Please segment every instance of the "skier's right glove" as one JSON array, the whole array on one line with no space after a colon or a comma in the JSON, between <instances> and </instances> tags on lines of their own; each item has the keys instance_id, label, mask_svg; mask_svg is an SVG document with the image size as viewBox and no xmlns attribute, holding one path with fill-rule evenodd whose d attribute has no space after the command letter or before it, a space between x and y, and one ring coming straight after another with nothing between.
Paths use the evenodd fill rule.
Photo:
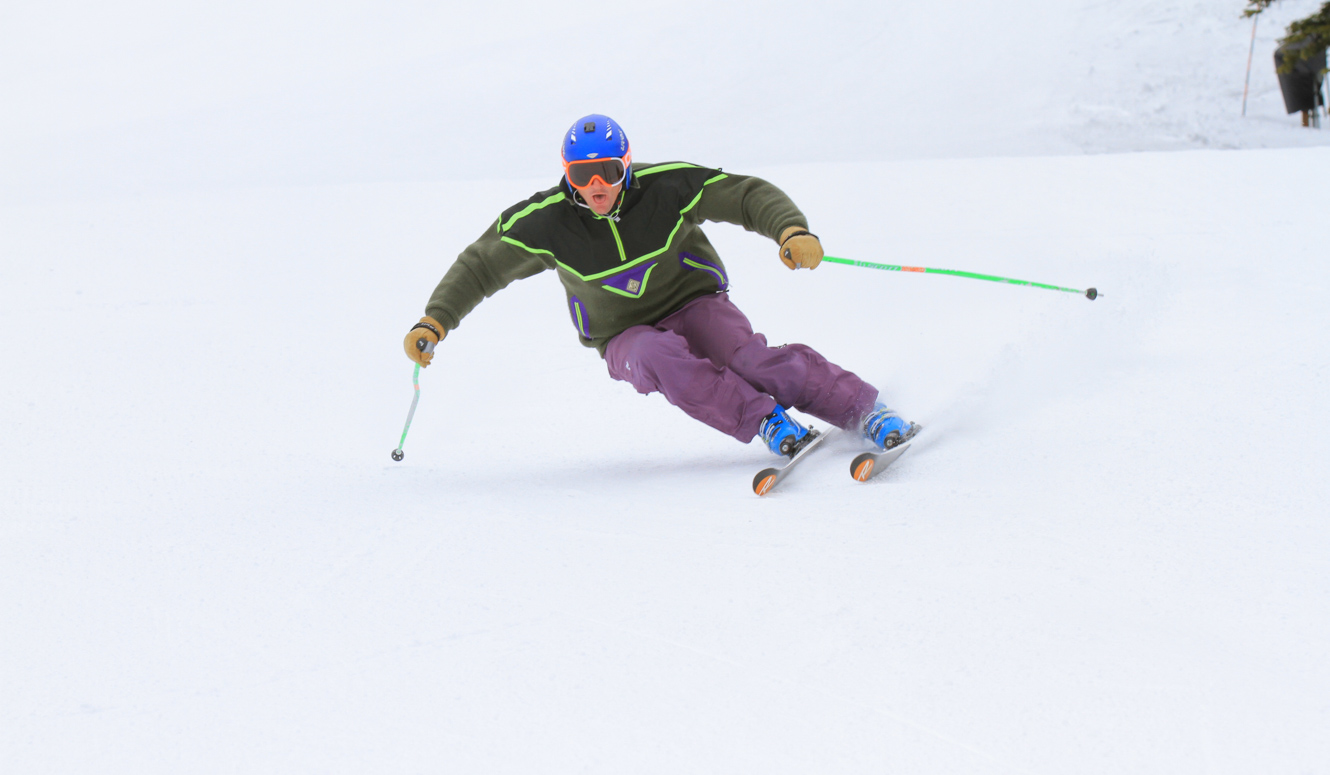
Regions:
<instances>
[{"instance_id":1,"label":"skier's right glove","mask_svg":"<svg viewBox=\"0 0 1330 775\"><path fill-rule=\"evenodd\" d=\"M407 334L404 341L404 350L409 358L423 367L427 367L431 362L433 354L431 346L427 352L426 347L437 344L447 333L441 324L430 316L424 316Z\"/></svg>"}]
</instances>

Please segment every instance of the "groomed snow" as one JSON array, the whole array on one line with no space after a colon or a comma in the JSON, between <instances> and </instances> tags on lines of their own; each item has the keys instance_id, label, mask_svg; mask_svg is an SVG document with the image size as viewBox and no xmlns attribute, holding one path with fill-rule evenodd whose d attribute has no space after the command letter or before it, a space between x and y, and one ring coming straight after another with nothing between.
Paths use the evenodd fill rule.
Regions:
<instances>
[{"instance_id":1,"label":"groomed snow","mask_svg":"<svg viewBox=\"0 0 1330 775\"><path fill-rule=\"evenodd\" d=\"M796 6L691 6L714 34L650 4L626 17L631 36L666 23L657 58L627 65L665 91L601 96L587 85L540 92L562 70L476 69L466 99L527 105L530 122L501 124L450 171L439 148L411 175L390 162L404 148L429 146L387 98L329 135L363 155L237 139L209 159L183 134L145 162L111 124L167 135L220 103L170 92L171 77L120 51L142 33L123 20L102 29L107 72L155 72L159 89L104 124L66 109L56 74L34 79L28 121L8 115L0 250L0 770L7 773L504 772L1324 772L1330 757L1329 317L1325 217L1330 148L1280 109L1267 64L1246 122L1235 119L1250 26L1208 3L1033 3L1024 22L977 2L963 25L992 57L1023 40L1039 55L989 63L991 100L1044 106L1019 119L938 128L929 99L958 63L927 69L900 51L922 51L962 2L888 11L845 2L800 25ZM773 342L803 341L871 381L926 433L888 474L866 486L848 479L849 442L818 455L768 499L750 494L751 475L772 460L607 377L601 360L577 344L552 273L521 281L483 304L438 349L400 464L389 460L413 393L400 339L449 261L505 207L558 179L548 134L589 109L618 110L643 161L683 158L771 178L801 205L832 256L977 271L1103 292L1102 299L954 278L825 265L813 273L784 271L769 242L731 226L708 227L733 276L733 297ZM371 66L408 77L448 15L327 13L307 38L247 34L245 7L176 41L182 71L212 72L212 35L227 29L278 58L269 84L336 83ZM803 31L840 62L871 62L930 87L867 105L857 98L864 67L810 66L801 123L844 106L860 133L843 147L794 143L769 100L727 101L728 80L673 100L665 48L694 76L692 55L755 59L744 83L774 96L799 69L772 52L768 36ZM492 32L510 6L470 12L469 48L576 64L559 50L568 28L531 6L511 39ZM1154 109L1138 89L1194 52L1193 75L1233 67L1222 88L1200 77L1183 110ZM1041 66L1092 61L1101 88L1051 108ZM244 88L225 95L220 75L207 84L243 115L293 133L330 103L297 103L283 126ZM31 183L65 143L116 150L103 167L51 166L59 185ZM679 111L707 113L753 141L726 144ZM889 22L914 35L905 50L873 42L873 29ZM61 26L26 10L31 52ZM269 12L277 31L298 29L299 6ZM490 156L510 165L483 177L467 166ZM1287 21L1314 7L1289 1L1276 11Z\"/></svg>"}]
</instances>

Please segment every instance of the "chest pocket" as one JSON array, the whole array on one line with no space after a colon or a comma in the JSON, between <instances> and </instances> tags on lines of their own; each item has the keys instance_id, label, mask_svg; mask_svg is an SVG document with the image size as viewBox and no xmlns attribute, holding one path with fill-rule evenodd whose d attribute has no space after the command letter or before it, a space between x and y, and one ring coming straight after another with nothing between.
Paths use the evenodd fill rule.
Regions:
<instances>
[{"instance_id":1,"label":"chest pocket","mask_svg":"<svg viewBox=\"0 0 1330 775\"><path fill-rule=\"evenodd\" d=\"M637 299L642 297L646 292L651 275L658 264L654 260L637 266L608 278L602 285L606 290L629 298Z\"/></svg>"}]
</instances>

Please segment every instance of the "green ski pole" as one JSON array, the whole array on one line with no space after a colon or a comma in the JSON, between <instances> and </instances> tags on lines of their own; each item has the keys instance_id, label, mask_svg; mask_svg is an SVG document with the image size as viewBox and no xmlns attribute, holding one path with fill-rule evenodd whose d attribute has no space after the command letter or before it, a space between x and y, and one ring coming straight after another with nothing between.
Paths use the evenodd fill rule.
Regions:
<instances>
[{"instance_id":1,"label":"green ski pole","mask_svg":"<svg viewBox=\"0 0 1330 775\"><path fill-rule=\"evenodd\" d=\"M1094 287L1083 290L1015 279L963 271L932 268L882 264L834 257L824 256L823 260L834 263L882 270L947 275L1047 289L1080 294L1093 301L1101 295Z\"/></svg>"},{"instance_id":2,"label":"green ski pole","mask_svg":"<svg viewBox=\"0 0 1330 775\"><path fill-rule=\"evenodd\" d=\"M414 369L413 379L414 394L400 441L398 447L392 451L391 456L394 461L401 461L404 457L403 446L420 397L419 375L421 367L417 362ZM433 353L436 344L421 337L416 344L417 349L426 353Z\"/></svg>"}]
</instances>

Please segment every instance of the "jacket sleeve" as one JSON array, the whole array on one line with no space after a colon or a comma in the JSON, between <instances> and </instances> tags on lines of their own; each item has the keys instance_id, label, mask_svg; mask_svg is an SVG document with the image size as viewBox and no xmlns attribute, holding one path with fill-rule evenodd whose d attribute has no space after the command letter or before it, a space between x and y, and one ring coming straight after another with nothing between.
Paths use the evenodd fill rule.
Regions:
<instances>
[{"instance_id":1,"label":"jacket sleeve","mask_svg":"<svg viewBox=\"0 0 1330 775\"><path fill-rule=\"evenodd\" d=\"M712 221L732 223L763 235L775 241L786 228L793 226L808 229L806 218L789 197L775 185L757 177L725 174L718 179L714 178L704 186L700 202L694 211L698 221Z\"/></svg>"},{"instance_id":2,"label":"jacket sleeve","mask_svg":"<svg viewBox=\"0 0 1330 775\"><path fill-rule=\"evenodd\" d=\"M532 276L548 268L539 256L503 241L496 221L481 237L461 252L435 289L426 306L426 314L443 324L444 328L450 331L458 327L462 318L484 299L493 295L515 281Z\"/></svg>"}]
</instances>

